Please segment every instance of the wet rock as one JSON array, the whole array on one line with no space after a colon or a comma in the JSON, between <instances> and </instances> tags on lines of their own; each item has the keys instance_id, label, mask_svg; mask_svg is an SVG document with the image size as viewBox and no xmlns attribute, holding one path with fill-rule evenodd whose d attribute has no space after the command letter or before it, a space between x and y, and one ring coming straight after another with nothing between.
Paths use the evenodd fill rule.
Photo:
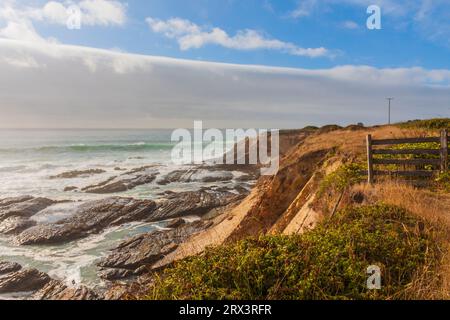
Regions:
<instances>
[{"instance_id":1,"label":"wet rock","mask_svg":"<svg viewBox=\"0 0 450 320\"><path fill-rule=\"evenodd\" d=\"M175 250L179 244L186 240L190 236L195 233L205 230L211 226L213 222L205 221L198 221L184 225L176 229L160 231L156 231L149 233L136 236L120 244L117 248L113 249L110 255L102 259L97 265L103 269L100 275L105 279L109 280L116 279L122 275L126 277L133 275L137 275L142 273L165 256ZM126 273L124 270L130 270Z\"/></svg>"},{"instance_id":2,"label":"wet rock","mask_svg":"<svg viewBox=\"0 0 450 320\"><path fill-rule=\"evenodd\" d=\"M89 288L82 286L77 288L73 288L69 287L60 281L52 280L43 287L32 295L31 299L36 300L97 300L103 298L98 294Z\"/></svg>"},{"instance_id":3,"label":"wet rock","mask_svg":"<svg viewBox=\"0 0 450 320\"><path fill-rule=\"evenodd\" d=\"M12 262L8 262L0 261L0 275L3 275L8 273L15 272L21 269L22 267L17 263Z\"/></svg>"},{"instance_id":4,"label":"wet rock","mask_svg":"<svg viewBox=\"0 0 450 320\"><path fill-rule=\"evenodd\" d=\"M41 288L52 279L46 274L39 271L35 269L19 269L18 271L10 272L0 276L0 293L28 292L37 290Z\"/></svg>"},{"instance_id":5,"label":"wet rock","mask_svg":"<svg viewBox=\"0 0 450 320\"><path fill-rule=\"evenodd\" d=\"M150 183L154 181L159 173L152 167L143 167L131 170L119 176L109 178L109 179L99 184L86 187L81 190L87 193L104 194L122 192L133 189L138 186Z\"/></svg>"},{"instance_id":6,"label":"wet rock","mask_svg":"<svg viewBox=\"0 0 450 320\"><path fill-rule=\"evenodd\" d=\"M187 223L182 218L178 218L171 221L164 227L168 228L172 228L171 229L177 228Z\"/></svg>"},{"instance_id":7,"label":"wet rock","mask_svg":"<svg viewBox=\"0 0 450 320\"><path fill-rule=\"evenodd\" d=\"M65 172L54 176L51 176L50 179L69 179L83 177L88 177L93 175L105 173L107 171L100 169L90 169L88 170L83 170L79 171L79 170Z\"/></svg>"},{"instance_id":8,"label":"wet rock","mask_svg":"<svg viewBox=\"0 0 450 320\"><path fill-rule=\"evenodd\" d=\"M242 199L243 196L230 192L225 192L205 191L192 192L183 192L169 195L166 200L159 202L156 209L153 213L146 221L151 222L191 215L198 215L200 216L217 207L225 206L232 202Z\"/></svg>"},{"instance_id":9,"label":"wet rock","mask_svg":"<svg viewBox=\"0 0 450 320\"><path fill-rule=\"evenodd\" d=\"M2 199L0 201L0 208L12 205L13 204L21 203L32 199L35 197L29 196L20 196L18 197L13 197Z\"/></svg>"},{"instance_id":10,"label":"wet rock","mask_svg":"<svg viewBox=\"0 0 450 320\"><path fill-rule=\"evenodd\" d=\"M24 269L20 264L9 262L0 262L0 293L12 294L17 293L28 293L23 298L37 300L90 300L99 299L102 297L95 292L83 286L76 288L70 288L62 282L51 278L46 274L35 269Z\"/></svg>"},{"instance_id":11,"label":"wet rock","mask_svg":"<svg viewBox=\"0 0 450 320\"><path fill-rule=\"evenodd\" d=\"M10 217L20 217L27 218L32 216L42 210L55 203L55 201L45 198L21 197L16 198L10 198L4 199L0 201L0 222Z\"/></svg>"},{"instance_id":12,"label":"wet rock","mask_svg":"<svg viewBox=\"0 0 450 320\"><path fill-rule=\"evenodd\" d=\"M119 269L112 269L102 270L99 274L100 278L111 281L118 280L130 277L136 274L134 272L133 270L122 269L118 268Z\"/></svg>"},{"instance_id":13,"label":"wet rock","mask_svg":"<svg viewBox=\"0 0 450 320\"><path fill-rule=\"evenodd\" d=\"M43 224L27 229L15 238L15 242L21 245L40 244L53 244L65 242L86 237L91 234L99 233L106 228L123 224L129 222L148 219L154 211L156 207L155 202L150 200L138 200L130 198L112 197L106 199L91 201L80 206L75 214L70 217L51 224Z\"/></svg>"},{"instance_id":14,"label":"wet rock","mask_svg":"<svg viewBox=\"0 0 450 320\"><path fill-rule=\"evenodd\" d=\"M203 182L207 183L211 182L230 181L234 178L233 173L226 171L212 171L204 169L197 169L193 168L195 169L177 170L169 173L162 178L155 182L160 185L165 185L176 182L178 183L183 182Z\"/></svg>"},{"instance_id":15,"label":"wet rock","mask_svg":"<svg viewBox=\"0 0 450 320\"><path fill-rule=\"evenodd\" d=\"M253 181L258 179L258 176L253 174L245 174L243 175L242 175L236 178L236 181L242 182Z\"/></svg>"},{"instance_id":16,"label":"wet rock","mask_svg":"<svg viewBox=\"0 0 450 320\"><path fill-rule=\"evenodd\" d=\"M65 187L63 191L65 192L69 192L77 190L78 188L74 186L67 186L69 187Z\"/></svg>"},{"instance_id":17,"label":"wet rock","mask_svg":"<svg viewBox=\"0 0 450 320\"><path fill-rule=\"evenodd\" d=\"M0 222L0 234L10 235L11 234L17 234L27 229L36 225L36 222L27 218L12 216Z\"/></svg>"}]
</instances>

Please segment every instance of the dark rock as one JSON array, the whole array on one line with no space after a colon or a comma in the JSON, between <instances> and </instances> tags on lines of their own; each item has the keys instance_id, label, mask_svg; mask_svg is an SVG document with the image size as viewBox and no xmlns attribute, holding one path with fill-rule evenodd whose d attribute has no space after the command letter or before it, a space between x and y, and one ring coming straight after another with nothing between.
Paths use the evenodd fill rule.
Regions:
<instances>
[{"instance_id":1,"label":"dark rock","mask_svg":"<svg viewBox=\"0 0 450 320\"><path fill-rule=\"evenodd\" d=\"M90 170L86 170L78 171L79 170L65 172L54 176L51 176L50 179L69 179L81 177L86 177L94 175L99 174L105 173L107 171L100 169L88 169Z\"/></svg>"},{"instance_id":2,"label":"dark rock","mask_svg":"<svg viewBox=\"0 0 450 320\"><path fill-rule=\"evenodd\" d=\"M157 262L165 256L177 249L178 245L184 241L193 234L209 228L213 222L201 221L202 220L187 224L175 229L153 232L136 236L120 244L117 248L113 249L110 255L102 259L98 264L99 267L106 269L120 270L117 272L103 270L101 275L107 279L112 275L116 278L121 275L128 276L132 274L135 275L143 272L153 264ZM123 271L130 270L129 273Z\"/></svg>"},{"instance_id":3,"label":"dark rock","mask_svg":"<svg viewBox=\"0 0 450 320\"><path fill-rule=\"evenodd\" d=\"M22 267L17 263L12 262L8 262L0 261L0 275L3 275L8 273L15 272L21 269Z\"/></svg>"},{"instance_id":4,"label":"dark rock","mask_svg":"<svg viewBox=\"0 0 450 320\"><path fill-rule=\"evenodd\" d=\"M122 192L135 188L135 187L153 182L158 174L158 172L153 169L153 165L149 167L143 167L131 170L121 175L116 177L112 177L103 182L99 184L86 187L81 190L87 193L104 194Z\"/></svg>"},{"instance_id":5,"label":"dark rock","mask_svg":"<svg viewBox=\"0 0 450 320\"><path fill-rule=\"evenodd\" d=\"M169 222L166 226L166 228L170 228L172 229L177 228L187 223L182 218L178 218Z\"/></svg>"},{"instance_id":6,"label":"dark rock","mask_svg":"<svg viewBox=\"0 0 450 320\"><path fill-rule=\"evenodd\" d=\"M250 174L246 174L241 176L240 176L236 178L236 181L244 182L256 180L258 179L257 175Z\"/></svg>"},{"instance_id":7,"label":"dark rock","mask_svg":"<svg viewBox=\"0 0 450 320\"><path fill-rule=\"evenodd\" d=\"M132 271L134 270L120 269L108 269L106 270L102 270L99 274L100 278L111 281L118 280L130 277L136 274Z\"/></svg>"},{"instance_id":8,"label":"dark rock","mask_svg":"<svg viewBox=\"0 0 450 320\"><path fill-rule=\"evenodd\" d=\"M77 187L73 186L69 186L64 188L64 192L68 192L73 191L78 189Z\"/></svg>"},{"instance_id":9,"label":"dark rock","mask_svg":"<svg viewBox=\"0 0 450 320\"><path fill-rule=\"evenodd\" d=\"M26 292L38 290L48 283L51 279L48 275L39 271L35 269L20 269L17 271L11 272L0 276L0 293Z\"/></svg>"},{"instance_id":10,"label":"dark rock","mask_svg":"<svg viewBox=\"0 0 450 320\"><path fill-rule=\"evenodd\" d=\"M0 201L0 222L10 217L20 217L27 218L32 216L42 210L55 203L55 202L49 199L45 198L21 197L16 198L10 198L4 199Z\"/></svg>"},{"instance_id":11,"label":"dark rock","mask_svg":"<svg viewBox=\"0 0 450 320\"><path fill-rule=\"evenodd\" d=\"M98 233L108 227L119 225L129 222L148 219L154 211L156 207L155 202L150 200L139 200L128 198L113 197L105 199L93 201L84 204L79 207L74 215L70 217L51 224L46 224L40 225L27 229L15 238L16 242L21 245L40 244L51 244L60 243L82 238L92 234Z\"/></svg>"},{"instance_id":12,"label":"dark rock","mask_svg":"<svg viewBox=\"0 0 450 320\"><path fill-rule=\"evenodd\" d=\"M36 300L97 300L102 298L99 294L88 288L83 286L76 288L70 288L60 281L52 280L39 290L33 294L31 299Z\"/></svg>"},{"instance_id":13,"label":"dark rock","mask_svg":"<svg viewBox=\"0 0 450 320\"><path fill-rule=\"evenodd\" d=\"M146 221L152 222L154 221L158 221L190 215L203 215L214 208L227 205L232 202L242 199L242 195L238 195L234 193L230 192L198 191L196 192L185 192L169 195L167 199L158 203L157 208L151 216Z\"/></svg>"},{"instance_id":14,"label":"dark rock","mask_svg":"<svg viewBox=\"0 0 450 320\"><path fill-rule=\"evenodd\" d=\"M195 169L178 170L172 171L165 176L157 181L156 183L160 185L165 185L176 182L203 182L207 183L211 182L230 181L233 179L233 173L226 171L212 171L205 169Z\"/></svg>"},{"instance_id":15,"label":"dark rock","mask_svg":"<svg viewBox=\"0 0 450 320\"><path fill-rule=\"evenodd\" d=\"M13 204L21 203L35 198L31 196L20 196L18 197L13 197L2 199L0 201L0 208L12 205Z\"/></svg>"},{"instance_id":16,"label":"dark rock","mask_svg":"<svg viewBox=\"0 0 450 320\"><path fill-rule=\"evenodd\" d=\"M0 222L0 234L10 235L11 234L17 234L27 229L36 225L36 222L27 218L12 216Z\"/></svg>"},{"instance_id":17,"label":"dark rock","mask_svg":"<svg viewBox=\"0 0 450 320\"><path fill-rule=\"evenodd\" d=\"M0 293L6 293L10 294L22 292L30 293L31 297L26 297L35 300L92 300L102 298L97 293L87 288L82 286L78 288L70 288L60 281L52 279L46 274L35 269L23 269L18 263L4 262L0 262Z\"/></svg>"}]
</instances>

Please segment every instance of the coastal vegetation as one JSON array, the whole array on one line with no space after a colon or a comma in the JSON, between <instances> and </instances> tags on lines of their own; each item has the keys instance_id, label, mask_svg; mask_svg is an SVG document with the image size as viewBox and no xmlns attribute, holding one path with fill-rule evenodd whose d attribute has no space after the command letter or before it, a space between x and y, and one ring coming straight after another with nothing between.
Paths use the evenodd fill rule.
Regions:
<instances>
[{"instance_id":1,"label":"coastal vegetation","mask_svg":"<svg viewBox=\"0 0 450 320\"><path fill-rule=\"evenodd\" d=\"M302 235L277 235L246 239L236 243L207 249L204 253L176 263L158 276L143 298L152 299L349 299L386 299L421 298L421 292L414 289L422 282L436 281L437 262L441 259L442 253L440 238L441 231L439 227L409 213L401 208L380 203L375 205L347 208L339 212L333 219ZM367 290L367 268L372 265L377 265L382 271L382 285L380 290Z\"/></svg>"},{"instance_id":2,"label":"coastal vegetation","mask_svg":"<svg viewBox=\"0 0 450 320\"><path fill-rule=\"evenodd\" d=\"M450 222L445 214L449 209L450 176L448 172L438 173L421 187L416 187L416 181L387 177L374 185L366 185L365 146L354 140L364 138L364 133L345 129L339 131L319 130L310 138L315 147L329 150L321 165L317 167L311 179L286 211L282 219L297 220L291 216L293 211L306 222L316 211L320 217L312 228L292 233L280 232L266 232L208 247L200 253L175 262L162 271L155 273L144 291L131 298L146 299L244 299L256 300L275 299L318 299L322 300L349 299L448 299L448 284ZM374 128L376 136L392 136L394 129L400 136L435 135L440 129L449 128L450 119L432 119L406 122L392 127ZM375 265L381 269L382 282L380 290L369 290L367 286L368 268ZM287 169L295 162L295 157L301 160L302 148L310 152L312 144L306 144L293 149L285 161ZM439 149L439 145L434 143L398 145L397 149ZM286 184L284 175L278 173L279 179L271 183L279 188L278 183ZM270 205L259 211L263 218ZM306 201L305 192L313 196L310 202ZM419 159L425 155L411 155L410 159ZM276 200L276 194L273 190L267 193ZM253 215L252 219L256 225L258 217ZM422 170L432 170L425 166ZM402 169L397 166L389 169Z\"/></svg>"}]
</instances>

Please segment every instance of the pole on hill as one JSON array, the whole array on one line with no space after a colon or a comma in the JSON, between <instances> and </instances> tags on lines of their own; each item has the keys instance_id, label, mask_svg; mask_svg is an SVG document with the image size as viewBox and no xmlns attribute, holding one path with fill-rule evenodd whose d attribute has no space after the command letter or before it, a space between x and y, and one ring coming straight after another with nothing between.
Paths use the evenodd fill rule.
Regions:
<instances>
[{"instance_id":1,"label":"pole on hill","mask_svg":"<svg viewBox=\"0 0 450 320\"><path fill-rule=\"evenodd\" d=\"M391 122L391 101L395 99L393 98L386 98L388 101L388 123L390 126Z\"/></svg>"}]
</instances>

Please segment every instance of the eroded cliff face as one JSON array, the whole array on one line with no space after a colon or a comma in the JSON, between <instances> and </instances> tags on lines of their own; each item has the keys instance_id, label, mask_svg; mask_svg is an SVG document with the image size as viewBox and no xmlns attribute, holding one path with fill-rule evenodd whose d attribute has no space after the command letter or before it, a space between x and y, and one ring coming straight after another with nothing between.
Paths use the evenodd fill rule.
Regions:
<instances>
[{"instance_id":1,"label":"eroded cliff face","mask_svg":"<svg viewBox=\"0 0 450 320\"><path fill-rule=\"evenodd\" d=\"M355 127L341 128L328 126L315 131L295 131L289 132L288 139L282 137L281 150L280 168L276 176L266 177L261 177L249 196L238 205L225 214L225 218L221 222L202 232L193 236L158 263L155 267L161 267L172 261L202 252L205 247L217 245L238 240L250 236L257 236L263 234L290 234L301 233L312 228L329 213L322 210L315 204L318 200L317 195L321 183L325 177L336 170L343 164L352 162L356 159L363 159L366 151L365 138L370 133L380 139L391 137L403 137L411 135L410 131L391 126L368 128ZM332 195L328 201L335 203L337 195ZM297 135L295 140L292 135Z\"/></svg>"},{"instance_id":2,"label":"eroded cliff face","mask_svg":"<svg viewBox=\"0 0 450 320\"><path fill-rule=\"evenodd\" d=\"M182 241L159 257L160 259L147 266L147 272L140 276L137 281L125 286L116 283L106 296L110 298L117 299L144 288L152 278L151 271L159 270L175 261L203 252L206 247L219 245L239 240L244 238L266 234L297 234L313 228L330 214L329 206L338 208L346 204L346 197L341 202L338 194L318 195L324 178L345 164L364 159L366 150L365 139L368 132L380 138L408 136L412 133L395 127L366 128L354 127L343 129L335 127L326 127L320 130L312 131L292 131L287 135L281 136L281 151L280 168L276 175L272 176L261 177L249 195L235 205L229 207L209 223L207 227L187 237Z\"/></svg>"}]
</instances>

